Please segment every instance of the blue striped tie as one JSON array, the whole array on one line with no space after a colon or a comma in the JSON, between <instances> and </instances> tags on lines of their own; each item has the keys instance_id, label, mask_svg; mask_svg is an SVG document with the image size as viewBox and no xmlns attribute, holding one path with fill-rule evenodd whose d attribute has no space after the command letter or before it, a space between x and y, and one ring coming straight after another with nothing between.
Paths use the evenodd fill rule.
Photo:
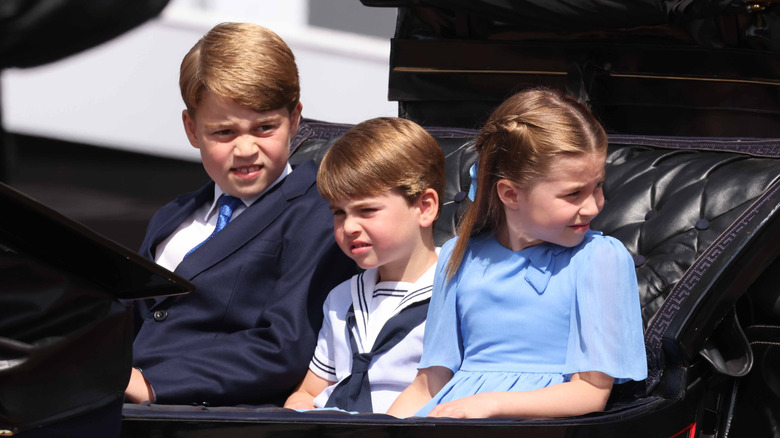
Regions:
<instances>
[{"instance_id":1,"label":"blue striped tie","mask_svg":"<svg viewBox=\"0 0 780 438\"><path fill-rule=\"evenodd\" d=\"M215 228L211 235L210 235L203 241L190 250L185 256L185 258L214 236L217 233L223 229L230 221L236 207L242 202L241 199L225 194L223 194L218 201L218 214L217 223Z\"/></svg>"}]
</instances>

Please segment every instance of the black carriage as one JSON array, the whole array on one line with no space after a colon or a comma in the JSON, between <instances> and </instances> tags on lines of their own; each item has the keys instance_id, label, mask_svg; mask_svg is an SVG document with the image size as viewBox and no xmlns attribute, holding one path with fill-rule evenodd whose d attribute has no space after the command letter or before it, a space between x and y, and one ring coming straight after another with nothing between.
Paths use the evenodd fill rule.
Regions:
<instances>
[{"instance_id":1,"label":"black carriage","mask_svg":"<svg viewBox=\"0 0 780 438\"><path fill-rule=\"evenodd\" d=\"M444 208L436 228L437 244L449 238L466 206L475 130L498 102L521 88L542 85L566 90L588 103L610 133L604 209L592 227L622 240L635 259L642 307L649 372L649 379L616 387L605 411L574 418L478 420L394 418L385 415L295 411L265 407L123 405L122 436L226 436L420 436L643 437L776 436L780 413L780 92L780 9L775 2L632 1L613 7L612 2L454 1L363 0L364 5L398 7L399 13L390 62L389 98L399 102L399 115L423 124L439 141L447 159L447 185ZM128 265L165 285L163 293L186 292L187 284L119 247L4 188L4 203L13 200L85 239L107 254L104 269L86 269L80 257L51 258L38 244L23 238L26 220L12 228L6 218L0 228L0 246L7 258L23 254L59 271L71 272L83 284L99 285L108 296L122 298L123 282L108 282L98 274ZM349 126L306 119L294 141L291 162L318 159ZM47 369L45 362L35 368L16 367L3 356L0 382L15 382L14 372L32 373ZM104 399L117 400L123 381L102 387ZM129 360L124 356L111 366L129 368ZM156 288L140 289L134 295L154 295Z\"/></svg>"}]
</instances>

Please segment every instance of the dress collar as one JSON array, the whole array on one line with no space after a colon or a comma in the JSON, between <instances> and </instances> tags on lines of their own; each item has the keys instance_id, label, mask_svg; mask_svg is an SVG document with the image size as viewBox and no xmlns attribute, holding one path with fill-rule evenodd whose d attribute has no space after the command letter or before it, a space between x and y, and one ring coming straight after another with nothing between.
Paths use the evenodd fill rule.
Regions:
<instances>
[{"instance_id":1,"label":"dress collar","mask_svg":"<svg viewBox=\"0 0 780 438\"><path fill-rule=\"evenodd\" d=\"M525 274L525 279L534 289L540 295L544 293L552 275L553 267L553 258L566 250L576 248L583 244L589 239L592 234L601 234L601 232L590 230L580 244L575 247L566 247L550 243L544 243L522 250L529 261Z\"/></svg>"}]
</instances>

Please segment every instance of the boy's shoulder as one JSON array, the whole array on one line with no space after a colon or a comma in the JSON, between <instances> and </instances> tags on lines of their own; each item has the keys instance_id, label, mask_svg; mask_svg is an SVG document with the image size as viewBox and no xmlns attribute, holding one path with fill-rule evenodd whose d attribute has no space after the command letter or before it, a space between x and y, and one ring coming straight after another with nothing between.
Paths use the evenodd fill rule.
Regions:
<instances>
[{"instance_id":1,"label":"boy's shoulder","mask_svg":"<svg viewBox=\"0 0 780 438\"><path fill-rule=\"evenodd\" d=\"M294 199L304 194L313 188L316 193L316 187L317 165L314 161L310 160L293 166L292 172L286 176L280 184L281 188L289 199ZM316 197L319 197L318 192Z\"/></svg>"},{"instance_id":2,"label":"boy's shoulder","mask_svg":"<svg viewBox=\"0 0 780 438\"><path fill-rule=\"evenodd\" d=\"M376 269L370 269L356 274L334 287L328 294L324 303L323 307L326 311L335 312L341 314L346 314L346 313L353 302L352 295L352 285L355 284L362 283L362 280L365 275L375 275Z\"/></svg>"},{"instance_id":3,"label":"boy's shoulder","mask_svg":"<svg viewBox=\"0 0 780 438\"><path fill-rule=\"evenodd\" d=\"M351 303L351 289L353 284L362 284L365 277L376 277L378 274L376 268L370 268L353 275L339 284L330 291L328 295L328 299L340 300L342 299L349 298Z\"/></svg>"},{"instance_id":4,"label":"boy's shoulder","mask_svg":"<svg viewBox=\"0 0 780 438\"><path fill-rule=\"evenodd\" d=\"M193 210L199 206L210 201L213 197L215 184L211 179L208 182L195 191L183 193L178 195L172 200L157 210L149 223L153 223L161 218L167 218L179 211L184 210Z\"/></svg>"},{"instance_id":5,"label":"boy's shoulder","mask_svg":"<svg viewBox=\"0 0 780 438\"><path fill-rule=\"evenodd\" d=\"M307 198L301 196L311 189L316 186L316 178L317 170L316 163L310 160L299 164L293 167L293 171L284 178L280 183L280 188L284 191L287 198L292 201L301 198L305 201ZM185 208L190 202L194 202L197 206L212 200L214 191L215 184L213 180L209 180L206 184L194 191L180 194L173 200L159 210Z\"/></svg>"}]
</instances>

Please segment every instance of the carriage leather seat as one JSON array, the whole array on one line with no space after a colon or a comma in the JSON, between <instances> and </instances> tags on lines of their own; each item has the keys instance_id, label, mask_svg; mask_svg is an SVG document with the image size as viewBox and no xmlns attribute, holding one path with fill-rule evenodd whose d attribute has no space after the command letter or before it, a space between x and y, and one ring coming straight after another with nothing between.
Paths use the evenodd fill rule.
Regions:
<instances>
[{"instance_id":1,"label":"carriage leather seat","mask_svg":"<svg viewBox=\"0 0 780 438\"><path fill-rule=\"evenodd\" d=\"M780 277L780 176L780 140L649 137L610 134L604 190L606 205L591 227L621 240L634 258L644 325L649 375L646 380L616 386L604 412L590 414L580 418L547 420L554 422L601 422L684 397L692 363L709 362L710 372L736 376L746 375L753 365L751 342L765 344L766 339L747 338L758 335L780 343L780 292L776 286ZM160 420L171 421L181 428L184 420L211 421L290 422L301 428L349 424L393 425L399 421L447 423L448 419L395 419L386 415L364 414L349 416L336 412L298 413L285 409L262 407L224 407L141 405L125 404L123 430L129 434L150 432ZM439 143L445 154L447 179L441 214L435 226L435 244L440 245L453 236L458 222L468 206L469 169L476 159L474 129L426 127ZM303 120L292 143L290 160L293 165L312 159L319 163L331 144L353 125ZM758 325L741 328L733 308L744 295L763 303L774 325ZM478 424L498 424L505 420L485 419Z\"/></svg>"},{"instance_id":2,"label":"carriage leather seat","mask_svg":"<svg viewBox=\"0 0 780 438\"><path fill-rule=\"evenodd\" d=\"M593 228L621 240L634 258L646 337L649 376L647 381L633 387L629 392L635 395L649 395L661 380L666 360L692 360L666 340L681 322L680 312L688 311L694 304L685 301L705 301L713 285L745 289L756 279L743 272L735 273L735 260L743 253L760 252L763 264L773 261L777 251L777 231L769 230L772 236L762 240L753 235L763 232L778 220L777 207L780 197L780 141L761 139L702 139L610 135L604 191L605 207L592 224ZM474 144L477 131L459 128L427 127L428 131L437 139L445 154L447 179L442 211L435 227L436 244L440 245L453 236L458 222L470 202L466 194L470 184L469 169L476 159ZM293 144L292 164L311 159L320 161L329 147L351 125L305 120ZM755 266L753 277L761 276L761 267Z\"/></svg>"}]
</instances>

